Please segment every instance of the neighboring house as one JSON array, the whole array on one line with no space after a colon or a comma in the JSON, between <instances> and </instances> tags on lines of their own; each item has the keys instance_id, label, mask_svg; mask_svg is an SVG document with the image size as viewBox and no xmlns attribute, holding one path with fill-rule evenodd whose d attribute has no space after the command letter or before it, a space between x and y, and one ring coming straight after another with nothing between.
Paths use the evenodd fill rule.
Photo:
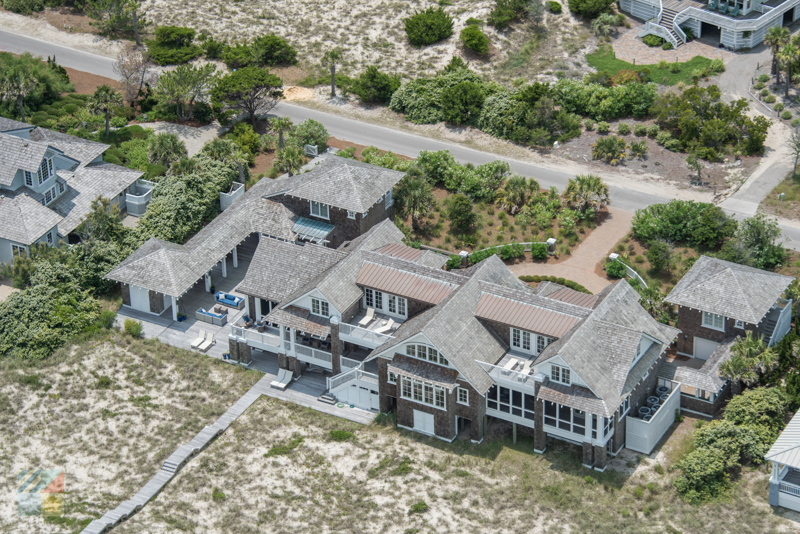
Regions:
<instances>
[{"instance_id":1,"label":"neighboring house","mask_svg":"<svg viewBox=\"0 0 800 534\"><path fill-rule=\"evenodd\" d=\"M791 323L792 301L781 298L784 292L795 278L705 256L701 256L667 296L665 302L678 306L678 321L676 325L681 332L677 344L677 353L706 361L726 339L744 335L746 331L752 331L762 337L769 346L773 346L789 331Z\"/></svg>"},{"instance_id":2,"label":"neighboring house","mask_svg":"<svg viewBox=\"0 0 800 534\"><path fill-rule=\"evenodd\" d=\"M656 322L638 303L638 293L625 282L618 282L594 297L547 282L533 290L519 280L496 255L468 269L452 272L442 270L446 256L403 246L401 232L388 220L335 252L315 245L298 246L263 238L239 291L247 295L251 318L265 321L259 329L232 324L229 345L232 358L248 364L254 349L278 354L279 366L298 378L309 367L330 371L329 393L342 402L382 412L396 411L399 426L450 441L461 432L477 443L484 439L489 417L503 420L530 429L538 451L545 451L547 439L559 439L583 445L583 464L604 471L608 453L615 454L629 440L640 450L654 446L674 418L674 408L664 409L658 420L626 424L630 410L635 412L655 393L658 367L678 330Z\"/></svg>"},{"instance_id":3,"label":"neighboring house","mask_svg":"<svg viewBox=\"0 0 800 534\"><path fill-rule=\"evenodd\" d=\"M636 31L639 37L651 34L664 38L676 48L686 43L686 34L684 29L690 29L695 38L702 38L730 49L754 48L762 42L766 33L771 26L787 26L800 17L800 0L710 0L706 2L695 0L621 0L620 6L621 10L647 22Z\"/></svg>"},{"instance_id":4,"label":"neighboring house","mask_svg":"<svg viewBox=\"0 0 800 534\"><path fill-rule=\"evenodd\" d=\"M148 188L139 179L143 173L123 167L103 162L102 155L109 146L11 120L0 118L0 150L4 154L0 160L0 220L3 224L0 230L0 262L10 262L15 254L27 254L30 246L36 243L54 245L66 240L91 210L91 202L100 197L107 198L125 210L127 199L133 194L134 200L138 199L137 193L142 188Z\"/></svg>"},{"instance_id":5,"label":"neighboring house","mask_svg":"<svg viewBox=\"0 0 800 534\"><path fill-rule=\"evenodd\" d=\"M182 246L152 238L112 270L106 278L122 283L123 305L158 316L171 308L173 319L177 320L178 300L200 280L204 280L207 291L212 285L210 271L218 264L222 263L222 276L227 277L227 257L231 256L234 268L238 266L238 245L255 233L260 243L253 261L263 267L274 261L271 250L276 247L288 258L295 254L308 263L284 264L288 272L327 265L325 258L336 256L332 250L358 238L380 223L394 218L392 189L405 174L325 153L319 157L313 169L301 174L276 180L262 179ZM252 298L248 299L248 313L262 315L282 300L280 294L259 292L259 282L254 280ZM287 280L282 289L292 287L305 278L301 271L296 280ZM307 251L302 251L302 245L313 244ZM281 245L277 240L297 249ZM318 250L328 246L328 252Z\"/></svg>"},{"instance_id":6,"label":"neighboring house","mask_svg":"<svg viewBox=\"0 0 800 534\"><path fill-rule=\"evenodd\" d=\"M772 464L772 473L769 483L769 504L773 506L780 506L800 513L800 411L792 418L765 456L766 460Z\"/></svg>"}]
</instances>

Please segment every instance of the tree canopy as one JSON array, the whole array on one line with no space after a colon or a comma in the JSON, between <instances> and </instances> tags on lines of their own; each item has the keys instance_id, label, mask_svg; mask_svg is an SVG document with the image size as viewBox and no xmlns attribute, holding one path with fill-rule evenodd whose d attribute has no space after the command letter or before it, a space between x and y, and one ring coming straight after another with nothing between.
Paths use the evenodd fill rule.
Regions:
<instances>
[{"instance_id":1,"label":"tree canopy","mask_svg":"<svg viewBox=\"0 0 800 534\"><path fill-rule=\"evenodd\" d=\"M283 83L280 78L266 70L258 67L246 67L219 78L214 85L211 94L212 104L221 111L225 112L228 117L234 113L244 112L248 114L251 124L255 124L256 115L265 114L276 105L283 94Z\"/></svg>"}]
</instances>

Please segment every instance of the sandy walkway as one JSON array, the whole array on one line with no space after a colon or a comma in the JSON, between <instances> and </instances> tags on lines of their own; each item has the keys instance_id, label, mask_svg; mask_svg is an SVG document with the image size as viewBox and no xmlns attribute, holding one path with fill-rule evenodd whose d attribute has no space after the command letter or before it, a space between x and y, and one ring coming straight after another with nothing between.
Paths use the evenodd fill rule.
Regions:
<instances>
[{"instance_id":1,"label":"sandy walkway","mask_svg":"<svg viewBox=\"0 0 800 534\"><path fill-rule=\"evenodd\" d=\"M511 271L518 276L526 275L557 276L572 280L582 285L595 294L611 283L607 278L596 275L595 269L598 262L602 260L617 242L629 232L633 213L615 208L609 208L610 214L602 224L595 229L585 241L578 246L567 261L557 264L546 264L526 263L510 266Z\"/></svg>"},{"instance_id":2,"label":"sandy walkway","mask_svg":"<svg viewBox=\"0 0 800 534\"><path fill-rule=\"evenodd\" d=\"M175 133L186 145L187 151L189 156L193 156L199 152L206 143L216 138L225 133L226 129L220 125L216 120L210 124L203 127L195 127L164 122L141 123L142 128L151 128L157 133Z\"/></svg>"}]
</instances>

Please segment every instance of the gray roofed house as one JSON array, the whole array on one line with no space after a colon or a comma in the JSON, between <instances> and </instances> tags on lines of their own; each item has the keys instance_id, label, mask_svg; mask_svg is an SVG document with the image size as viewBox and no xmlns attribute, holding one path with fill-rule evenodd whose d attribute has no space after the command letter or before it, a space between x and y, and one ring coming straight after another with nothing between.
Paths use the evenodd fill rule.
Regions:
<instances>
[{"instance_id":1,"label":"gray roofed house","mask_svg":"<svg viewBox=\"0 0 800 534\"><path fill-rule=\"evenodd\" d=\"M769 505L774 506L779 506L796 511L800 511L800 501L797 497L800 492L800 412L796 412L766 454L764 458L772 464L772 472L769 482Z\"/></svg>"},{"instance_id":2,"label":"gray roofed house","mask_svg":"<svg viewBox=\"0 0 800 534\"><path fill-rule=\"evenodd\" d=\"M29 124L10 119L4 117L0 117L0 132L5 132L21 130L30 130L34 128L34 126Z\"/></svg>"},{"instance_id":3,"label":"gray roofed house","mask_svg":"<svg viewBox=\"0 0 800 534\"><path fill-rule=\"evenodd\" d=\"M278 303L284 302L289 296L301 289L318 276L346 257L348 253L309 243L302 247L292 243L269 238L262 238L252 259L245 278L237 287L237 292Z\"/></svg>"},{"instance_id":4,"label":"gray roofed house","mask_svg":"<svg viewBox=\"0 0 800 534\"><path fill-rule=\"evenodd\" d=\"M109 193L115 196L119 191L124 191L138 180L144 173L140 171L109 163L102 162L82 165L75 171L59 171L58 175L64 180L67 186L65 193L56 198L48 207L64 218L58 225L60 235L66 236L77 228L83 219L91 210L91 203L99 197L109 198Z\"/></svg>"},{"instance_id":5,"label":"gray roofed house","mask_svg":"<svg viewBox=\"0 0 800 534\"><path fill-rule=\"evenodd\" d=\"M327 156L311 171L302 175L305 179L303 183L288 190L287 194L294 197L323 203L343 209L361 213L368 211L372 206L398 183L405 173L371 165L351 159L334 156Z\"/></svg>"},{"instance_id":6,"label":"gray roofed house","mask_svg":"<svg viewBox=\"0 0 800 534\"><path fill-rule=\"evenodd\" d=\"M92 163L96 163L110 146L105 144L38 127L30 131L30 140L37 142L42 143L60 150L64 155L79 162L78 169Z\"/></svg>"},{"instance_id":7,"label":"gray roofed house","mask_svg":"<svg viewBox=\"0 0 800 534\"><path fill-rule=\"evenodd\" d=\"M20 194L12 197L0 197L0 238L25 245L30 245L42 239L42 237L59 224L61 217L57 214L26 194ZM51 239L56 237L52 235Z\"/></svg>"},{"instance_id":8,"label":"gray roofed house","mask_svg":"<svg viewBox=\"0 0 800 534\"><path fill-rule=\"evenodd\" d=\"M32 141L13 135L0 133L0 151L3 155L2 161L0 161L0 186L11 186L19 170L27 171L33 173L37 172L48 148L47 144Z\"/></svg>"},{"instance_id":9,"label":"gray roofed house","mask_svg":"<svg viewBox=\"0 0 800 534\"><path fill-rule=\"evenodd\" d=\"M716 314L754 324L758 324L792 281L791 277L702 255L667 296L664 301L677 305Z\"/></svg>"},{"instance_id":10,"label":"gray roofed house","mask_svg":"<svg viewBox=\"0 0 800 534\"><path fill-rule=\"evenodd\" d=\"M193 285L199 278L192 269L189 260L189 253L184 246L153 238L151 238L141 246L113 269L106 277L113 280L124 280L128 284L172 296L180 296Z\"/></svg>"}]
</instances>

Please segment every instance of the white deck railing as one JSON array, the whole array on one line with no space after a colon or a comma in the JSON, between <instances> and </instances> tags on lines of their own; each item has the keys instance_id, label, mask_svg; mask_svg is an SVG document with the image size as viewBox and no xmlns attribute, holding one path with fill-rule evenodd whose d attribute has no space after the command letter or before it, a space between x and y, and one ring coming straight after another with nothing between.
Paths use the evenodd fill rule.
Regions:
<instances>
[{"instance_id":1,"label":"white deck railing","mask_svg":"<svg viewBox=\"0 0 800 534\"><path fill-rule=\"evenodd\" d=\"M362 363L361 361L355 360L342 356L340 356L340 364L342 371L347 370L354 369L360 367Z\"/></svg>"},{"instance_id":2,"label":"white deck railing","mask_svg":"<svg viewBox=\"0 0 800 534\"><path fill-rule=\"evenodd\" d=\"M126 192L125 197L126 208L129 214L140 216L144 214L147 206L152 196L152 191L156 184L150 181L144 180L140 178L130 187L133 191Z\"/></svg>"},{"instance_id":3,"label":"white deck railing","mask_svg":"<svg viewBox=\"0 0 800 534\"><path fill-rule=\"evenodd\" d=\"M340 323L339 328L339 332L340 336L347 336L356 340L361 340L373 345L372 348L375 348L394 338L393 336L372 331L362 327L345 323Z\"/></svg>"},{"instance_id":4,"label":"white deck railing","mask_svg":"<svg viewBox=\"0 0 800 534\"><path fill-rule=\"evenodd\" d=\"M680 12L675 17L674 24L678 25L690 18L718 26L726 30L734 32L753 31L767 26L776 19L782 16L784 11L776 9L761 10L764 14L760 17L753 19L734 19L724 15L707 10L694 7L688 7Z\"/></svg>"},{"instance_id":5,"label":"white deck railing","mask_svg":"<svg viewBox=\"0 0 800 534\"><path fill-rule=\"evenodd\" d=\"M281 340L277 332L277 329L272 329L277 333L264 332L259 332L239 326L234 325L230 325L231 334L236 337L243 340L252 341L259 344L274 347L281 347Z\"/></svg>"},{"instance_id":6,"label":"white deck railing","mask_svg":"<svg viewBox=\"0 0 800 534\"><path fill-rule=\"evenodd\" d=\"M319 365L328 369L332 369L332 353L323 351L306 346L295 344L295 351L298 360L312 364Z\"/></svg>"},{"instance_id":7,"label":"white deck railing","mask_svg":"<svg viewBox=\"0 0 800 534\"><path fill-rule=\"evenodd\" d=\"M495 382L499 380L515 382L534 390L534 373L532 367L529 373L524 373L519 371L511 370L484 362L478 362L481 367L490 375Z\"/></svg>"},{"instance_id":8,"label":"white deck railing","mask_svg":"<svg viewBox=\"0 0 800 534\"><path fill-rule=\"evenodd\" d=\"M374 385L378 385L378 376L373 373L371 373L358 369L353 369L349 371L341 373L333 377L326 378L328 390L330 392L351 381L359 380Z\"/></svg>"},{"instance_id":9,"label":"white deck railing","mask_svg":"<svg viewBox=\"0 0 800 534\"><path fill-rule=\"evenodd\" d=\"M794 496L800 497L800 486L788 482L780 481L779 491L790 494Z\"/></svg>"},{"instance_id":10,"label":"white deck railing","mask_svg":"<svg viewBox=\"0 0 800 534\"><path fill-rule=\"evenodd\" d=\"M784 335L788 332L791 327L791 324L793 303L792 299L787 300L780 298L778 301L778 306L783 305L781 312L771 336L768 346L771 347L782 339Z\"/></svg>"}]
</instances>

